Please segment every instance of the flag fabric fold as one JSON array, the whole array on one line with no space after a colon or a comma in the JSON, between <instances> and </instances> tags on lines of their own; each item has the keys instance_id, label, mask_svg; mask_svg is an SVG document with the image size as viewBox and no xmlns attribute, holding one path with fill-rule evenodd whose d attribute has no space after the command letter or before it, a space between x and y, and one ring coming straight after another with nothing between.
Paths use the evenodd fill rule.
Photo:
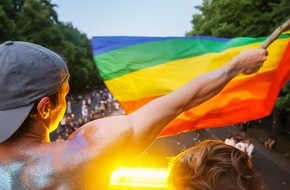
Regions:
<instances>
[{"instance_id":1,"label":"flag fabric fold","mask_svg":"<svg viewBox=\"0 0 290 190\"><path fill-rule=\"evenodd\" d=\"M267 37L262 37L258 38L242 37L230 39L198 36L194 37L120 37L109 37L92 37L92 44L94 60L102 76L107 87L123 108L127 114L132 112L155 98L162 96L177 89L193 78L204 73L211 71L227 63L242 50L248 48L257 48ZM258 73L251 75L239 75L228 84L219 94L208 101L192 109L181 114L167 126L159 136L171 135L196 129L225 126L264 117L270 114L281 89L289 79L290 67L290 33L283 33L280 37L271 44L268 49L269 55L265 63ZM145 119L151 116L144 116Z\"/></svg>"}]
</instances>

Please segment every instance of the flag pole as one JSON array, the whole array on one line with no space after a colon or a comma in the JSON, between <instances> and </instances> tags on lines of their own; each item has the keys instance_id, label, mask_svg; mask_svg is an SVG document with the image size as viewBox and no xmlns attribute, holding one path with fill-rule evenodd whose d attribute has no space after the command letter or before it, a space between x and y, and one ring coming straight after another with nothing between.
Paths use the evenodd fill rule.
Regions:
<instances>
[{"instance_id":1,"label":"flag pole","mask_svg":"<svg viewBox=\"0 0 290 190\"><path fill-rule=\"evenodd\" d=\"M280 34L289 28L290 28L290 17L289 19L277 28L276 29L265 41L261 44L259 48L263 49L267 49L268 46L275 40L280 36Z\"/></svg>"}]
</instances>

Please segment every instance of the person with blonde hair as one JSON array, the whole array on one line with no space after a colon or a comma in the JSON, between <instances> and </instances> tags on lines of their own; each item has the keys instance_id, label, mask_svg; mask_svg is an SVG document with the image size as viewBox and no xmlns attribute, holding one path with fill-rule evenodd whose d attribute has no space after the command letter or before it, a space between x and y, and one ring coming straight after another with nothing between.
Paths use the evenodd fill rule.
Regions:
<instances>
[{"instance_id":1,"label":"person with blonde hair","mask_svg":"<svg viewBox=\"0 0 290 190\"><path fill-rule=\"evenodd\" d=\"M186 150L172 159L169 166L169 174L168 181L169 189L176 190L262 190L262 184L259 176L253 169L251 159L242 151L230 145L225 144L223 141L217 140L206 140L189 149Z\"/></svg>"}]
</instances>

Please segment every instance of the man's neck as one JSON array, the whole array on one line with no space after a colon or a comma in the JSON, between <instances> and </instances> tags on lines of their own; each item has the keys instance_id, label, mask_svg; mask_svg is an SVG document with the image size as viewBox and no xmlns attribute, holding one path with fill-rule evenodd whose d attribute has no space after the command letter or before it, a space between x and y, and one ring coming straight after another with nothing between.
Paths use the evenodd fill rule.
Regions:
<instances>
[{"instance_id":1,"label":"man's neck","mask_svg":"<svg viewBox=\"0 0 290 190\"><path fill-rule=\"evenodd\" d=\"M7 144L5 145L12 144L28 144L36 142L50 142L48 127L46 127L44 123L41 120L35 119L29 123L29 125L22 126L17 130L15 134L14 134L7 140L0 144Z\"/></svg>"}]
</instances>

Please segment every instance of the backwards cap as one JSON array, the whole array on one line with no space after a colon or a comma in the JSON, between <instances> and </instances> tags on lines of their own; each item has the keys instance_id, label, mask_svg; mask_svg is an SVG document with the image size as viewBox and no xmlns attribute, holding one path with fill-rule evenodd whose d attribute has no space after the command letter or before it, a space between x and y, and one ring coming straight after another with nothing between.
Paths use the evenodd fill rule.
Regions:
<instances>
[{"instance_id":1,"label":"backwards cap","mask_svg":"<svg viewBox=\"0 0 290 190\"><path fill-rule=\"evenodd\" d=\"M29 114L35 102L39 100L43 97L51 95L57 92L69 78L69 72L64 59L57 54L48 49L36 44L26 42L14 41L8 41L0 45L0 143L8 139L22 124Z\"/></svg>"}]
</instances>

